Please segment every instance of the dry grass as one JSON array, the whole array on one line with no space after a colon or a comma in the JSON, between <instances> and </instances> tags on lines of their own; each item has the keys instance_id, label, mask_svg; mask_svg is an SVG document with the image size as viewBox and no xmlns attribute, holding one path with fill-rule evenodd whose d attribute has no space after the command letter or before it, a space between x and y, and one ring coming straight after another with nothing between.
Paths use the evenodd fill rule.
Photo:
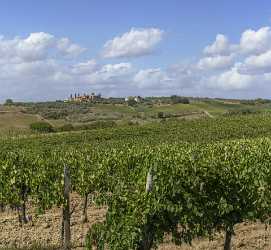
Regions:
<instances>
[{"instance_id":1,"label":"dry grass","mask_svg":"<svg viewBox=\"0 0 271 250\"><path fill-rule=\"evenodd\" d=\"M0 134L14 133L19 132L21 133L30 132L29 126L31 123L41 120L35 115L25 114L21 112L15 111L0 111Z\"/></svg>"}]
</instances>

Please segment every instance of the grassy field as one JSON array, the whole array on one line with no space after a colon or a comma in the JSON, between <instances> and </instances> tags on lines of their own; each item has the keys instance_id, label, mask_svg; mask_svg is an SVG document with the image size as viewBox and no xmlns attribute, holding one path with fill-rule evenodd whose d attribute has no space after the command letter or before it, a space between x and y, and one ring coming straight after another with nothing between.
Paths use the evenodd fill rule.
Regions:
<instances>
[{"instance_id":1,"label":"grassy field","mask_svg":"<svg viewBox=\"0 0 271 250\"><path fill-rule=\"evenodd\" d=\"M19 111L0 111L0 135L5 135L28 134L30 133L29 126L29 125L34 122L41 121L39 117L35 115L25 114Z\"/></svg>"},{"instance_id":2,"label":"grassy field","mask_svg":"<svg viewBox=\"0 0 271 250\"><path fill-rule=\"evenodd\" d=\"M213 117L220 116L228 112L247 110L254 112L267 112L271 110L271 103L248 105L250 104L243 104L239 101L210 99L206 100L196 100L192 99L189 104L185 104L141 103L134 106L129 106L125 104L104 104L100 103L92 104L47 103L30 104L19 106L8 106L0 105L0 135L30 134L29 125L34 122L41 121L46 121L57 128L67 124L71 124L77 126L84 124L90 124L97 121L113 121L119 125L123 125L135 123L139 124L143 124L155 122L159 122L158 114L162 112L165 117L174 117L177 119L193 119L206 116Z\"/></svg>"}]
</instances>

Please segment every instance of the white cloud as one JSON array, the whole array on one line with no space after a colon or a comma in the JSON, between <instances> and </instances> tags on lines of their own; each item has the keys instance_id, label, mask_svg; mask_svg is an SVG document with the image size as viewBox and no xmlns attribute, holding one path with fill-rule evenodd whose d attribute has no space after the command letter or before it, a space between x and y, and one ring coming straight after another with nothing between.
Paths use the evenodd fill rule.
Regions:
<instances>
[{"instance_id":1,"label":"white cloud","mask_svg":"<svg viewBox=\"0 0 271 250\"><path fill-rule=\"evenodd\" d=\"M57 41L57 47L60 52L64 54L63 55L75 57L79 55L85 51L86 49L81 47L78 45L73 43L67 38L62 38Z\"/></svg>"},{"instance_id":2,"label":"white cloud","mask_svg":"<svg viewBox=\"0 0 271 250\"><path fill-rule=\"evenodd\" d=\"M205 57L199 60L198 64L197 65L199 69L206 70L207 70L226 69L232 66L234 62L234 57L233 55L227 56L216 55L216 56L209 57Z\"/></svg>"},{"instance_id":3,"label":"white cloud","mask_svg":"<svg viewBox=\"0 0 271 250\"><path fill-rule=\"evenodd\" d=\"M32 61L39 60L45 57L46 55L47 50L54 45L54 36L51 35L46 33L41 32L39 33L33 33L29 35L30 36L25 39L16 39L14 45L14 50L15 56L17 56L23 60L28 61Z\"/></svg>"},{"instance_id":4,"label":"white cloud","mask_svg":"<svg viewBox=\"0 0 271 250\"><path fill-rule=\"evenodd\" d=\"M270 27L263 27L256 31L255 31L251 29L244 31L241 37L240 42L240 48L241 52L246 53L257 54L265 52L270 49L271 49L271 32Z\"/></svg>"},{"instance_id":5,"label":"white cloud","mask_svg":"<svg viewBox=\"0 0 271 250\"><path fill-rule=\"evenodd\" d=\"M223 90L240 90L249 88L253 82L254 78L253 76L249 75L240 74L238 71L237 67L233 67L233 68L227 71L217 75L212 76L208 79L206 80L207 84L208 87Z\"/></svg>"},{"instance_id":6,"label":"white cloud","mask_svg":"<svg viewBox=\"0 0 271 250\"><path fill-rule=\"evenodd\" d=\"M5 64L0 66L0 80L13 80L18 81L19 85L21 80L22 81L36 78L39 82L40 77L44 79L53 74L58 70L60 70L60 68L54 60L46 60L42 61L39 61L25 62L14 64Z\"/></svg>"},{"instance_id":7,"label":"white cloud","mask_svg":"<svg viewBox=\"0 0 271 250\"><path fill-rule=\"evenodd\" d=\"M168 86L169 86L173 79L172 79L164 72L159 68L155 68L157 69L151 69L141 70L135 75L133 80L137 87L142 88L162 88Z\"/></svg>"},{"instance_id":8,"label":"white cloud","mask_svg":"<svg viewBox=\"0 0 271 250\"><path fill-rule=\"evenodd\" d=\"M213 89L217 93L227 93L224 91L243 93L254 90L254 93L259 93L259 85L263 90L265 85L271 84L268 74L271 74L271 31L270 27L263 27L256 30L249 29L244 31L241 35L239 44L231 44L225 35L218 34L214 43L208 46L204 49L204 53L208 55L208 56L201 58L197 63L198 69L203 70L200 77L198 85L203 89L205 87Z\"/></svg>"},{"instance_id":9,"label":"white cloud","mask_svg":"<svg viewBox=\"0 0 271 250\"><path fill-rule=\"evenodd\" d=\"M95 71L95 69L96 71L98 66L96 60L92 59L93 60L90 60L86 62L84 62L78 63L72 66L72 73L75 74L82 75L89 74Z\"/></svg>"},{"instance_id":10,"label":"white cloud","mask_svg":"<svg viewBox=\"0 0 271 250\"><path fill-rule=\"evenodd\" d=\"M228 38L224 35L222 34L218 34L213 44L206 46L204 50L204 53L208 55L226 55L230 54L233 48L229 42Z\"/></svg>"},{"instance_id":11,"label":"white cloud","mask_svg":"<svg viewBox=\"0 0 271 250\"><path fill-rule=\"evenodd\" d=\"M111 58L132 57L137 57L152 53L154 48L162 39L163 31L157 28L139 29L132 28L130 31L114 38L106 42L103 49L103 56L106 58Z\"/></svg>"},{"instance_id":12,"label":"white cloud","mask_svg":"<svg viewBox=\"0 0 271 250\"><path fill-rule=\"evenodd\" d=\"M260 74L271 73L271 50L259 55L254 55L247 57L244 61L244 63L241 63L239 66L239 71L245 74Z\"/></svg>"},{"instance_id":13,"label":"white cloud","mask_svg":"<svg viewBox=\"0 0 271 250\"><path fill-rule=\"evenodd\" d=\"M84 79L87 82L93 85L96 84L101 85L110 83L115 85L123 81L127 81L129 76L132 72L132 65L129 63L121 63L117 64L107 64L100 67L100 69L96 70L96 71L85 76Z\"/></svg>"},{"instance_id":14,"label":"white cloud","mask_svg":"<svg viewBox=\"0 0 271 250\"><path fill-rule=\"evenodd\" d=\"M28 37L24 38L16 37L12 39L5 39L3 36L0 40L0 63L16 63L29 62L34 61L43 60L47 58L60 53L66 56L77 56L85 50L78 45L71 43L69 39L65 38L58 39L52 35L44 32L40 32L38 33L31 33Z\"/></svg>"}]
</instances>

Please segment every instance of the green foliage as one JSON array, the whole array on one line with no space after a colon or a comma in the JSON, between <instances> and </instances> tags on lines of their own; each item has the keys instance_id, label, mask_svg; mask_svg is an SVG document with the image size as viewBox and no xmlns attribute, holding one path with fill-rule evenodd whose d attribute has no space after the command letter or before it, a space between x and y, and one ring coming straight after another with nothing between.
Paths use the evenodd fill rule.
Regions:
<instances>
[{"instance_id":1,"label":"green foliage","mask_svg":"<svg viewBox=\"0 0 271 250\"><path fill-rule=\"evenodd\" d=\"M95 245L100 249L104 249L106 245L111 249L137 249L146 236L146 230L151 232L152 242L152 247L159 245L163 240L165 234L172 233L174 244L190 243L194 237L205 236L212 236L216 231L232 229L235 224L248 220L254 220L258 219L263 221L268 218L271 207L269 183L270 179L270 160L271 156L268 152L271 147L270 140L262 140L222 143L211 145L185 145L167 144L152 148L130 148L129 154L118 154L118 159L109 157L108 163L103 166L108 170L110 164L115 170L114 176L118 176L117 181L113 186L112 195L108 201L108 211L105 222L97 224L89 231L87 242L90 249ZM154 166L154 188L150 194L146 194L144 188L146 172L148 168ZM111 164L116 161L121 162L121 165ZM129 168L129 173L125 170Z\"/></svg>"},{"instance_id":2,"label":"green foliage","mask_svg":"<svg viewBox=\"0 0 271 250\"><path fill-rule=\"evenodd\" d=\"M129 98L127 102L128 106L134 106L138 103L132 98Z\"/></svg>"},{"instance_id":3,"label":"green foliage","mask_svg":"<svg viewBox=\"0 0 271 250\"><path fill-rule=\"evenodd\" d=\"M31 124L30 125L30 129L35 132L42 133L47 133L54 132L54 128L53 127L50 123L46 122L36 122Z\"/></svg>"},{"instance_id":4,"label":"green foliage","mask_svg":"<svg viewBox=\"0 0 271 250\"><path fill-rule=\"evenodd\" d=\"M14 104L12 103L14 103L12 99L7 99L4 104L4 105L9 106Z\"/></svg>"},{"instance_id":5,"label":"green foliage","mask_svg":"<svg viewBox=\"0 0 271 250\"><path fill-rule=\"evenodd\" d=\"M179 104L177 103L189 104L190 102L188 98L175 95L172 95L170 98L172 104Z\"/></svg>"},{"instance_id":6,"label":"green foliage","mask_svg":"<svg viewBox=\"0 0 271 250\"><path fill-rule=\"evenodd\" d=\"M149 248L158 246L168 234L172 235L172 240L175 244L190 243L193 238L204 236L213 236L216 231L232 230L238 222L259 220L264 221L270 217L271 209L271 139L266 138L250 139L240 139L244 137L254 138L271 134L269 115L252 115L227 117L216 119L206 119L197 121L169 122L141 127L133 126L129 127L104 129L80 133L68 133L57 135L12 139L0 141L0 204L21 204L26 196L43 211L57 205L63 204L63 167L68 166L71 174L72 190L83 197L87 194L93 195L96 205L106 205L108 209L105 221L95 224L90 228L86 241L88 249L142 249L142 245L148 240ZM146 178L149 168L153 171L153 190L148 194L145 190Z\"/></svg>"},{"instance_id":7,"label":"green foliage","mask_svg":"<svg viewBox=\"0 0 271 250\"><path fill-rule=\"evenodd\" d=\"M160 119L164 118L164 112L158 112L157 115L158 118Z\"/></svg>"}]
</instances>

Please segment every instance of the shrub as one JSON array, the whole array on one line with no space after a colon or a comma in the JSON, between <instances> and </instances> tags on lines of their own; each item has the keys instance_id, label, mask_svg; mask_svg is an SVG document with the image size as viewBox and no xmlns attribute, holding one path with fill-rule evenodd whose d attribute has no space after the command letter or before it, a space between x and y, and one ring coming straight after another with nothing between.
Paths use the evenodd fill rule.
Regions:
<instances>
[{"instance_id":1,"label":"shrub","mask_svg":"<svg viewBox=\"0 0 271 250\"><path fill-rule=\"evenodd\" d=\"M5 105L7 106L12 105L14 104L12 99L7 99L4 104Z\"/></svg>"},{"instance_id":2,"label":"shrub","mask_svg":"<svg viewBox=\"0 0 271 250\"><path fill-rule=\"evenodd\" d=\"M173 95L169 98L171 99L171 103L174 104L182 103L183 104L189 104L190 102L188 98L183 97L175 95Z\"/></svg>"},{"instance_id":3,"label":"shrub","mask_svg":"<svg viewBox=\"0 0 271 250\"><path fill-rule=\"evenodd\" d=\"M164 118L164 113L162 112L158 112L157 117L160 118Z\"/></svg>"},{"instance_id":4,"label":"shrub","mask_svg":"<svg viewBox=\"0 0 271 250\"><path fill-rule=\"evenodd\" d=\"M50 123L46 122L37 122L30 124L30 129L33 131L41 133L47 133L54 132L54 128Z\"/></svg>"},{"instance_id":5,"label":"shrub","mask_svg":"<svg viewBox=\"0 0 271 250\"><path fill-rule=\"evenodd\" d=\"M134 106L138 103L133 99L129 99L127 102L128 106Z\"/></svg>"},{"instance_id":6,"label":"shrub","mask_svg":"<svg viewBox=\"0 0 271 250\"><path fill-rule=\"evenodd\" d=\"M130 126L136 126L140 124L136 121L134 122L130 120L130 121L127 122L127 125Z\"/></svg>"}]
</instances>

